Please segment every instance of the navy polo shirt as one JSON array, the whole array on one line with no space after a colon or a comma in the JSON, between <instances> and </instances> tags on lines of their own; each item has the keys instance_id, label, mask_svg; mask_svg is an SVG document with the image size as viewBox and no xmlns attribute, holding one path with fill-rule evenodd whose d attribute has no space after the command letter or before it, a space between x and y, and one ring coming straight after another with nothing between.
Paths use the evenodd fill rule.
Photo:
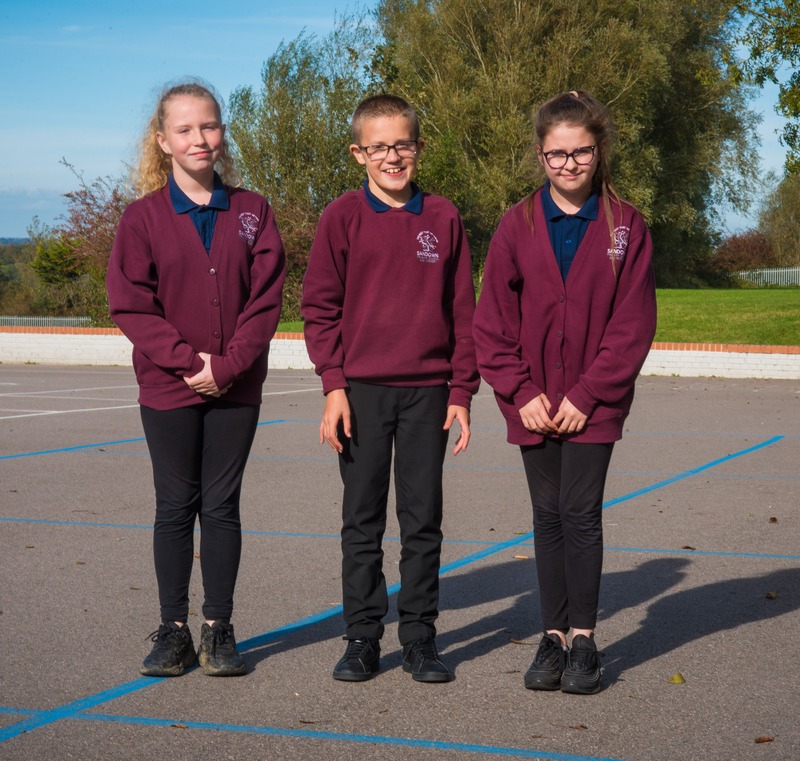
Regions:
<instances>
[{"instance_id":1,"label":"navy polo shirt","mask_svg":"<svg viewBox=\"0 0 800 761\"><path fill-rule=\"evenodd\" d=\"M547 180L541 193L543 210L552 247L564 282L565 282L577 250L591 221L597 218L599 202L597 193L593 192L578 212L574 214L568 214L560 209L550 195L550 184Z\"/></svg>"},{"instance_id":2,"label":"navy polo shirt","mask_svg":"<svg viewBox=\"0 0 800 761\"><path fill-rule=\"evenodd\" d=\"M423 209L423 195L420 189L414 182L411 183L412 195L408 202L400 208L417 215L421 214ZM364 180L363 185L367 201L372 209L377 212L381 213L397 207L390 206L373 194L369 188L368 180Z\"/></svg>"},{"instance_id":3,"label":"navy polo shirt","mask_svg":"<svg viewBox=\"0 0 800 761\"><path fill-rule=\"evenodd\" d=\"M174 180L171 172L169 176L169 188L170 198L174 211L178 214L188 213L208 254L210 251L218 210L228 210L230 205L228 194L218 174L214 172L214 186L210 200L206 205L195 204L180 188Z\"/></svg>"}]
</instances>

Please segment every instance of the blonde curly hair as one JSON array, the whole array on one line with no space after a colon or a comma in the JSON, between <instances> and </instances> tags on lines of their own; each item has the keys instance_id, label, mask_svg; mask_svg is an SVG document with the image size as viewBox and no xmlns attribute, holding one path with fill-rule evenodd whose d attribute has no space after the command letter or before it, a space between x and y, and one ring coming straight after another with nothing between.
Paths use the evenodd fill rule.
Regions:
<instances>
[{"instance_id":1,"label":"blonde curly hair","mask_svg":"<svg viewBox=\"0 0 800 761\"><path fill-rule=\"evenodd\" d=\"M140 144L138 165L134 177L134 186L141 197L165 186L172 168L172 158L162 150L157 139L157 133L163 133L168 103L173 97L186 96L208 99L214 104L218 119L222 121L220 101L209 85L195 81L164 86L159 97L155 111L149 120ZM241 179L229 150L227 139L224 138L220 157L215 168L225 184L231 186L239 186Z\"/></svg>"}]
</instances>

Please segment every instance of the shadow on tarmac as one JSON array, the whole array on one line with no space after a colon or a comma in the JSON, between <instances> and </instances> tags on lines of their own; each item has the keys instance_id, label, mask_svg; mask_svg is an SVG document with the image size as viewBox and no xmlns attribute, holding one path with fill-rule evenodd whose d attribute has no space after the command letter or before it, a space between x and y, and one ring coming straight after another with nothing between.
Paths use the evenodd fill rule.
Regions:
<instances>
[{"instance_id":1,"label":"shadow on tarmac","mask_svg":"<svg viewBox=\"0 0 800 761\"><path fill-rule=\"evenodd\" d=\"M648 600L654 600L636 631L603 648L604 680L606 687L619 680L623 672L707 636L757 621L770 619L797 610L800 606L800 569L786 569L756 576L726 580L672 592L668 591L688 578L691 560L682 557L649 559L630 571L605 573L602 580L600 622L626 609L646 605ZM541 629L536 593L537 589L533 561L513 560L446 577L441 580L441 610L460 610L507 600L507 605L493 614L479 618L462 627L440 632L436 640L455 673L460 664L472 661L512 642L537 637ZM251 669L268 657L341 636L344 629L342 617L338 615L303 628L248 651L245 655ZM402 651L386 637L381 672L401 667ZM527 666L524 660L509 662L509 671ZM396 610L390 608L386 624L397 622ZM776 599L767 598L768 593L776 593Z\"/></svg>"}]
</instances>

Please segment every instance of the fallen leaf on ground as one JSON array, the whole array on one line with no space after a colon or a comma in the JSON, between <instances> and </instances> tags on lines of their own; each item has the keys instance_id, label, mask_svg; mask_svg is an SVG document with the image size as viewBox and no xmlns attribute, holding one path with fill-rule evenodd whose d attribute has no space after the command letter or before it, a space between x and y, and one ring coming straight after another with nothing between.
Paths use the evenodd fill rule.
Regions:
<instances>
[{"instance_id":1,"label":"fallen leaf on ground","mask_svg":"<svg viewBox=\"0 0 800 761\"><path fill-rule=\"evenodd\" d=\"M777 599L779 593L772 591L766 593L766 599L772 600Z\"/></svg>"},{"instance_id":2,"label":"fallen leaf on ground","mask_svg":"<svg viewBox=\"0 0 800 761\"><path fill-rule=\"evenodd\" d=\"M570 729L571 728L579 730L587 730L588 728L586 725L582 724L576 724L574 725L570 725Z\"/></svg>"},{"instance_id":3,"label":"fallen leaf on ground","mask_svg":"<svg viewBox=\"0 0 800 761\"><path fill-rule=\"evenodd\" d=\"M525 555L516 555L515 554L514 559L529 559L529 556Z\"/></svg>"},{"instance_id":4,"label":"fallen leaf on ground","mask_svg":"<svg viewBox=\"0 0 800 761\"><path fill-rule=\"evenodd\" d=\"M697 549L696 548L692 546L688 545L685 545L681 548L685 550L689 550L693 551Z\"/></svg>"},{"instance_id":5,"label":"fallen leaf on ground","mask_svg":"<svg viewBox=\"0 0 800 761\"><path fill-rule=\"evenodd\" d=\"M769 518L769 522L772 523L777 523L778 521L777 517L772 516L772 517Z\"/></svg>"},{"instance_id":6,"label":"fallen leaf on ground","mask_svg":"<svg viewBox=\"0 0 800 761\"><path fill-rule=\"evenodd\" d=\"M175 723L170 725L171 728L186 729L188 729L187 725L178 723Z\"/></svg>"},{"instance_id":7,"label":"fallen leaf on ground","mask_svg":"<svg viewBox=\"0 0 800 761\"><path fill-rule=\"evenodd\" d=\"M510 638L510 642L513 644L517 644L521 645L528 644L523 640L522 640L514 638Z\"/></svg>"},{"instance_id":8,"label":"fallen leaf on ground","mask_svg":"<svg viewBox=\"0 0 800 761\"><path fill-rule=\"evenodd\" d=\"M774 741L774 737L768 736L760 736L756 738L755 738L754 742L757 743L763 743L772 742Z\"/></svg>"},{"instance_id":9,"label":"fallen leaf on ground","mask_svg":"<svg viewBox=\"0 0 800 761\"><path fill-rule=\"evenodd\" d=\"M676 684L684 684L686 680L680 672L677 672L668 679L669 683Z\"/></svg>"}]
</instances>

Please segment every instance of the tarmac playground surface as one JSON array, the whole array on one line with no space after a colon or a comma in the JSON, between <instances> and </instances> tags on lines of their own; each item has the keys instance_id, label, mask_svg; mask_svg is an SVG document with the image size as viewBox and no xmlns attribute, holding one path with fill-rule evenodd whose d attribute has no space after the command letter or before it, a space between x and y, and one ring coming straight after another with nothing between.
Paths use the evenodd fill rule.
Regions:
<instances>
[{"instance_id":1,"label":"tarmac playground surface","mask_svg":"<svg viewBox=\"0 0 800 761\"><path fill-rule=\"evenodd\" d=\"M611 461L604 516L606 550L597 641L603 655L604 690L594 697L526 691L521 682L541 636L528 497L519 451L506 443L503 423L485 383L473 404L473 437L467 452L446 460L439 649L457 677L449 684L419 684L402 671L395 613L389 615L379 676L366 683L337 683L329 674L343 650L340 604L340 484L335 455L317 442L322 399L318 380L311 371L271 371L243 491L244 547L233 622L250 671L243 678L211 679L197 669L173 680L142 677L137 673L159 619L151 551L154 498L131 369L0 364L0 759L420 759L539 759L543 761L800 759L800 381L641 377L634 409ZM398 533L391 501L384 560L388 584L397 584ZM191 632L199 640L201 588L198 562L192 580Z\"/></svg>"}]
</instances>

